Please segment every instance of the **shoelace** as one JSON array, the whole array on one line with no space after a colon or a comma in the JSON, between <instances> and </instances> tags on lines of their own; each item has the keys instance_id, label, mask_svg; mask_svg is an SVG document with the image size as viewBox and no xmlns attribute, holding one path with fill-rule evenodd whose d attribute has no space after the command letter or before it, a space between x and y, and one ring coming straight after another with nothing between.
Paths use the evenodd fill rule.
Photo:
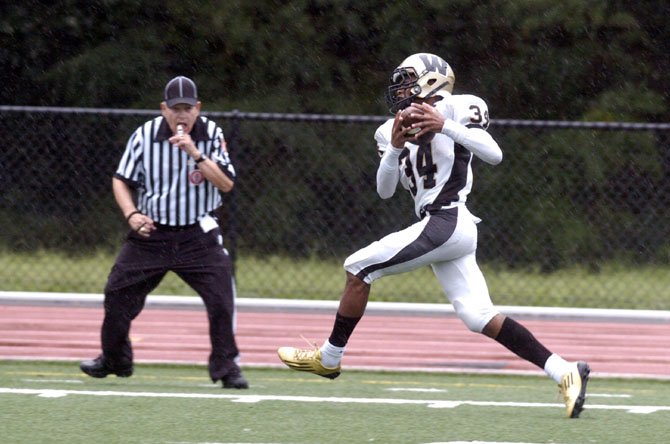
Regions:
<instances>
[{"instance_id":1,"label":"shoelace","mask_svg":"<svg viewBox=\"0 0 670 444\"><path fill-rule=\"evenodd\" d=\"M314 348L318 348L318 344L315 342L310 342L310 340L306 338L303 334L300 334L300 337L309 345Z\"/></svg>"},{"instance_id":2,"label":"shoelace","mask_svg":"<svg viewBox=\"0 0 670 444\"><path fill-rule=\"evenodd\" d=\"M312 348L308 349L296 349L295 354L295 359L304 359L311 358L313 354L319 350L319 345L315 342L310 342L306 337L301 334L300 337Z\"/></svg>"}]
</instances>

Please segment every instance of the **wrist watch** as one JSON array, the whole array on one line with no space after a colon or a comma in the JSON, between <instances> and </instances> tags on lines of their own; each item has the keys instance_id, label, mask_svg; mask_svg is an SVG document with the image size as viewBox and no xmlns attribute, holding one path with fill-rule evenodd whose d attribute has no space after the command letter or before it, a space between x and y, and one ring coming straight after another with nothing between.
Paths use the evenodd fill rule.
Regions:
<instances>
[{"instance_id":1,"label":"wrist watch","mask_svg":"<svg viewBox=\"0 0 670 444\"><path fill-rule=\"evenodd\" d=\"M195 161L196 164L200 163L204 161L208 158L204 153L201 153L200 157L197 159Z\"/></svg>"}]
</instances>

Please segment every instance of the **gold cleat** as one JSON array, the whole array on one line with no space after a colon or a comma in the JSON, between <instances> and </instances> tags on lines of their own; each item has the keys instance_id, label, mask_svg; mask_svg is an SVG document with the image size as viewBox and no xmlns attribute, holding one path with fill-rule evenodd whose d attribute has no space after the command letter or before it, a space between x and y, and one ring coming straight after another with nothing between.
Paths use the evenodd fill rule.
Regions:
<instances>
[{"instance_id":1,"label":"gold cleat","mask_svg":"<svg viewBox=\"0 0 670 444\"><path fill-rule=\"evenodd\" d=\"M578 418L583 408L585 400L586 388L589 377L590 368L586 362L576 362L573 369L569 372L562 376L561 382L559 386L560 393L563 397L566 407L566 413L568 418Z\"/></svg>"},{"instance_id":2,"label":"gold cleat","mask_svg":"<svg viewBox=\"0 0 670 444\"><path fill-rule=\"evenodd\" d=\"M334 379L340 375L341 369L340 365L334 368L325 367L321 362L321 354L319 348L309 349L300 349L292 347L282 347L278 349L278 356L287 366L295 370L309 372L330 379Z\"/></svg>"}]
</instances>

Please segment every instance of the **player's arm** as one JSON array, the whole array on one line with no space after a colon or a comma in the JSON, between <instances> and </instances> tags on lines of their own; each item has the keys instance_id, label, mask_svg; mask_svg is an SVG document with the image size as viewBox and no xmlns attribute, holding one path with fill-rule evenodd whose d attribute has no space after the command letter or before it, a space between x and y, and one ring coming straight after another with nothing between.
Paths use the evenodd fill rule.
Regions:
<instances>
[{"instance_id":1,"label":"player's arm","mask_svg":"<svg viewBox=\"0 0 670 444\"><path fill-rule=\"evenodd\" d=\"M394 119L388 121L378 128L375 134L375 139L381 159L378 168L376 177L377 193L383 199L390 198L394 194L399 178L399 156L404 147L404 142L397 149L393 144L393 132L399 130L399 112Z\"/></svg>"},{"instance_id":2,"label":"player's arm","mask_svg":"<svg viewBox=\"0 0 670 444\"><path fill-rule=\"evenodd\" d=\"M496 141L486 131L489 122L488 109L484 101L475 96L468 96L470 100L452 105L438 103L437 108L426 103L416 105L424 112L424 116L419 124L423 130L416 136L418 137L427 132L443 133L484 161L490 164L495 165L501 162L503 156L502 151Z\"/></svg>"}]
</instances>

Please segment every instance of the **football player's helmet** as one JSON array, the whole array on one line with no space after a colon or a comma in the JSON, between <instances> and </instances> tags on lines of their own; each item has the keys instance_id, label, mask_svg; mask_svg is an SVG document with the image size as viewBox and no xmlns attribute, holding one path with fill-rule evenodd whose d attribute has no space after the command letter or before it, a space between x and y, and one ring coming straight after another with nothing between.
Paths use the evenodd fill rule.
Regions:
<instances>
[{"instance_id":1,"label":"football player's helmet","mask_svg":"<svg viewBox=\"0 0 670 444\"><path fill-rule=\"evenodd\" d=\"M406 58L392 73L389 86L386 93L386 101L392 114L407 107L418 98L424 99L434 96L439 96L443 98L452 92L455 81L455 75L449 64L441 57L428 53L417 53Z\"/></svg>"}]
</instances>

